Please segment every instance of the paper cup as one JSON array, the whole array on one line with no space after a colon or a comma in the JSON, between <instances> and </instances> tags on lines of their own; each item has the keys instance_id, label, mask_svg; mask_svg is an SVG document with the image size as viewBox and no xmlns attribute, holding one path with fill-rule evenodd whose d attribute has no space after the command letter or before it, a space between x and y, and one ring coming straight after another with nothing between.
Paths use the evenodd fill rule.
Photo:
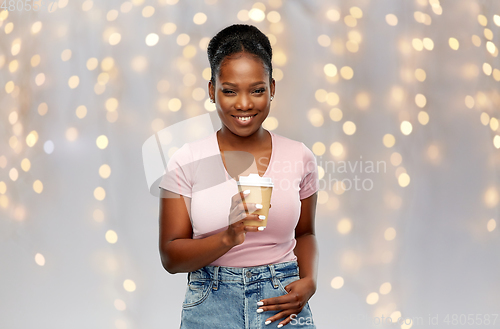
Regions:
<instances>
[{"instance_id":1,"label":"paper cup","mask_svg":"<svg viewBox=\"0 0 500 329\"><path fill-rule=\"evenodd\" d=\"M252 212L254 214L263 215L267 218L263 220L248 220L244 221L245 225L256 226L267 226L268 215L273 187L274 186L271 178L267 177L261 177L257 174L249 174L249 176L240 176L239 180L237 183L239 191L251 190L250 194L244 197L243 203L251 203L262 204L263 208ZM249 214L248 210L244 211Z\"/></svg>"}]
</instances>

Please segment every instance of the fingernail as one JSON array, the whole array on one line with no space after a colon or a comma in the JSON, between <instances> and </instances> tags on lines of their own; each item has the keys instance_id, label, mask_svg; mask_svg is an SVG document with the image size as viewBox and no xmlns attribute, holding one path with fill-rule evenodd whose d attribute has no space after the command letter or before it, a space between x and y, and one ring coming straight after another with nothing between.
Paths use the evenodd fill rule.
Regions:
<instances>
[{"instance_id":1,"label":"fingernail","mask_svg":"<svg viewBox=\"0 0 500 329\"><path fill-rule=\"evenodd\" d=\"M260 309L257 309L257 313L260 313L264 311L262 308L258 308Z\"/></svg>"},{"instance_id":2,"label":"fingernail","mask_svg":"<svg viewBox=\"0 0 500 329\"><path fill-rule=\"evenodd\" d=\"M276 327L279 328L283 327L283 324L280 324Z\"/></svg>"},{"instance_id":3,"label":"fingernail","mask_svg":"<svg viewBox=\"0 0 500 329\"><path fill-rule=\"evenodd\" d=\"M264 220L266 218L265 215L259 215L259 219Z\"/></svg>"},{"instance_id":4,"label":"fingernail","mask_svg":"<svg viewBox=\"0 0 500 329\"><path fill-rule=\"evenodd\" d=\"M258 227L259 232L260 231L263 231L266 227L265 226L262 226Z\"/></svg>"},{"instance_id":5,"label":"fingernail","mask_svg":"<svg viewBox=\"0 0 500 329\"><path fill-rule=\"evenodd\" d=\"M245 195L248 195L250 192L250 190L246 190L242 193Z\"/></svg>"},{"instance_id":6,"label":"fingernail","mask_svg":"<svg viewBox=\"0 0 500 329\"><path fill-rule=\"evenodd\" d=\"M267 320L265 323L265 325L267 325L271 323L271 320Z\"/></svg>"},{"instance_id":7,"label":"fingernail","mask_svg":"<svg viewBox=\"0 0 500 329\"><path fill-rule=\"evenodd\" d=\"M261 301L260 301L256 303L258 304L256 305L261 306L265 304Z\"/></svg>"},{"instance_id":8,"label":"fingernail","mask_svg":"<svg viewBox=\"0 0 500 329\"><path fill-rule=\"evenodd\" d=\"M256 204L256 208L258 209L262 209L263 208L262 204Z\"/></svg>"}]
</instances>

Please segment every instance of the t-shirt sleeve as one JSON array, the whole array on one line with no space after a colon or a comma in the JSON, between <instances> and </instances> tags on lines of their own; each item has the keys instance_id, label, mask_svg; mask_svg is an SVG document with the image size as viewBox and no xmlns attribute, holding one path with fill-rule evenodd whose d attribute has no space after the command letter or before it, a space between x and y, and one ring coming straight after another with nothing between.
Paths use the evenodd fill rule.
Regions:
<instances>
[{"instance_id":1,"label":"t-shirt sleeve","mask_svg":"<svg viewBox=\"0 0 500 329\"><path fill-rule=\"evenodd\" d=\"M304 173L302 179L300 183L300 188L299 192L300 200L304 199L312 195L319 190L319 180L318 169L317 165L316 158L311 150L302 142L303 156Z\"/></svg>"},{"instance_id":2,"label":"t-shirt sleeve","mask_svg":"<svg viewBox=\"0 0 500 329\"><path fill-rule=\"evenodd\" d=\"M174 153L169 160L163 177L159 184L159 187L172 192L191 198L192 196L192 167L190 164L192 161L188 143L184 145L176 151Z\"/></svg>"}]
</instances>

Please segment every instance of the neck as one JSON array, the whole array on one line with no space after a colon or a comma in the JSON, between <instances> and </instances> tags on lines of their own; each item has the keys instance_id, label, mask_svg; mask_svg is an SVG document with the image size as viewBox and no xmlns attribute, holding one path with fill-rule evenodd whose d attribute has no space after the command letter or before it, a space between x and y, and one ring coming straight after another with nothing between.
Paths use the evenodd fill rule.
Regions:
<instances>
[{"instance_id":1,"label":"neck","mask_svg":"<svg viewBox=\"0 0 500 329\"><path fill-rule=\"evenodd\" d=\"M262 144L266 141L268 133L261 125L259 129L250 135L244 136L237 135L230 131L227 127L223 125L221 129L217 131L217 135L220 141L225 145L233 149L241 150L257 148L260 148Z\"/></svg>"}]
</instances>

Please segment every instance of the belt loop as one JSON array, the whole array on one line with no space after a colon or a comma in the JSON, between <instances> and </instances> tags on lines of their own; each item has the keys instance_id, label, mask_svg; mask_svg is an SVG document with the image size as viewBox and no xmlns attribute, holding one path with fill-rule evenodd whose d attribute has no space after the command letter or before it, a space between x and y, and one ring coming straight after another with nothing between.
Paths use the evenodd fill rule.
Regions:
<instances>
[{"instance_id":1,"label":"belt loop","mask_svg":"<svg viewBox=\"0 0 500 329\"><path fill-rule=\"evenodd\" d=\"M214 279L213 290L217 290L218 288L218 276L219 268L220 268L219 266L215 266L214 269Z\"/></svg>"},{"instance_id":2,"label":"belt loop","mask_svg":"<svg viewBox=\"0 0 500 329\"><path fill-rule=\"evenodd\" d=\"M268 264L268 266L270 270L272 278L272 281L275 289L278 288L278 280L276 276L275 267L274 269L274 264Z\"/></svg>"}]
</instances>

